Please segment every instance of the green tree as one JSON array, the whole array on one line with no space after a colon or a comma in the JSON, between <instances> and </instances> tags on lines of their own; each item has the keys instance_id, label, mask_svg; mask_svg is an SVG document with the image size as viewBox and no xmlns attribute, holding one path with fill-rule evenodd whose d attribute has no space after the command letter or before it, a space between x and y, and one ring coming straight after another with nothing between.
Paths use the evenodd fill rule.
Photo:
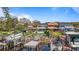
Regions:
<instances>
[{"instance_id":1,"label":"green tree","mask_svg":"<svg viewBox=\"0 0 79 59\"><path fill-rule=\"evenodd\" d=\"M45 35L49 37L50 36L49 31L46 30L44 33Z\"/></svg>"},{"instance_id":2,"label":"green tree","mask_svg":"<svg viewBox=\"0 0 79 59\"><path fill-rule=\"evenodd\" d=\"M36 20L34 20L33 23L33 27L37 28L36 29L36 34L38 30L38 28L39 24L40 26L40 21Z\"/></svg>"},{"instance_id":3,"label":"green tree","mask_svg":"<svg viewBox=\"0 0 79 59\"><path fill-rule=\"evenodd\" d=\"M11 22L10 24L11 20L10 22L11 17L10 19L9 8L7 7L2 7L3 12L5 17L6 23L6 28L5 26L6 30L9 30L9 24L11 28Z\"/></svg>"}]
</instances>

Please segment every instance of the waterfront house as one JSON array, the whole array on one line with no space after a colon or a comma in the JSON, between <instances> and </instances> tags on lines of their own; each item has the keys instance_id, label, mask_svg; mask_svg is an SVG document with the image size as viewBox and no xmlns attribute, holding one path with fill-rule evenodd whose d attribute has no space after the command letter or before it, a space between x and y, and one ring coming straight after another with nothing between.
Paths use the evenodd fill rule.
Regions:
<instances>
[{"instance_id":1,"label":"waterfront house","mask_svg":"<svg viewBox=\"0 0 79 59\"><path fill-rule=\"evenodd\" d=\"M37 28L39 33L43 33L47 28L47 23L41 23Z\"/></svg>"},{"instance_id":2,"label":"waterfront house","mask_svg":"<svg viewBox=\"0 0 79 59\"><path fill-rule=\"evenodd\" d=\"M57 22L48 22L48 29L54 30L58 30L59 28L59 23Z\"/></svg>"},{"instance_id":3,"label":"waterfront house","mask_svg":"<svg viewBox=\"0 0 79 59\"><path fill-rule=\"evenodd\" d=\"M60 29L66 31L74 31L75 29L75 28L72 24L63 22L61 22L59 26Z\"/></svg>"},{"instance_id":4,"label":"waterfront house","mask_svg":"<svg viewBox=\"0 0 79 59\"><path fill-rule=\"evenodd\" d=\"M67 40L68 39L71 46L72 50L79 50L79 32L65 32L67 36Z\"/></svg>"},{"instance_id":5,"label":"waterfront house","mask_svg":"<svg viewBox=\"0 0 79 59\"><path fill-rule=\"evenodd\" d=\"M29 25L28 28L29 30L36 31L36 30L40 33L44 32L47 28L47 23L41 23L36 27L32 26L34 25Z\"/></svg>"}]
</instances>

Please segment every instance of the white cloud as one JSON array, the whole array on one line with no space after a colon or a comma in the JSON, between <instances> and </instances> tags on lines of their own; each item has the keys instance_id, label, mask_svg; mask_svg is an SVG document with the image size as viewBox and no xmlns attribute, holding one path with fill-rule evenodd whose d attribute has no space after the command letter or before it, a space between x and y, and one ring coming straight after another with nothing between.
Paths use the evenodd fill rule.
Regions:
<instances>
[{"instance_id":1,"label":"white cloud","mask_svg":"<svg viewBox=\"0 0 79 59\"><path fill-rule=\"evenodd\" d=\"M20 18L26 18L30 20L31 21L33 21L34 20L31 15L27 14L20 14L18 15L14 13L10 13L11 16L15 16L18 17L18 21ZM0 8L0 17L5 15L3 13L2 11L2 8Z\"/></svg>"},{"instance_id":2,"label":"white cloud","mask_svg":"<svg viewBox=\"0 0 79 59\"><path fill-rule=\"evenodd\" d=\"M57 7L52 7L51 9L54 11L55 11L59 8Z\"/></svg>"},{"instance_id":3,"label":"white cloud","mask_svg":"<svg viewBox=\"0 0 79 59\"><path fill-rule=\"evenodd\" d=\"M3 13L1 6L0 8L0 17L5 15ZM14 13L10 13L10 15L15 16L15 14Z\"/></svg>"},{"instance_id":4,"label":"white cloud","mask_svg":"<svg viewBox=\"0 0 79 59\"><path fill-rule=\"evenodd\" d=\"M73 7L72 9L77 13L79 14L79 7Z\"/></svg>"},{"instance_id":5,"label":"white cloud","mask_svg":"<svg viewBox=\"0 0 79 59\"><path fill-rule=\"evenodd\" d=\"M12 13L9 14L12 16L16 16L16 14Z\"/></svg>"},{"instance_id":6,"label":"white cloud","mask_svg":"<svg viewBox=\"0 0 79 59\"><path fill-rule=\"evenodd\" d=\"M4 16L2 10L2 8L0 8L0 17L3 16Z\"/></svg>"},{"instance_id":7,"label":"white cloud","mask_svg":"<svg viewBox=\"0 0 79 59\"><path fill-rule=\"evenodd\" d=\"M15 16L18 17L18 21L20 21L20 18L26 18L30 20L31 21L33 21L34 20L32 16L28 14L20 14L18 15L14 13L10 13L11 16Z\"/></svg>"},{"instance_id":8,"label":"white cloud","mask_svg":"<svg viewBox=\"0 0 79 59\"><path fill-rule=\"evenodd\" d=\"M68 14L69 10L65 10L64 14Z\"/></svg>"},{"instance_id":9,"label":"white cloud","mask_svg":"<svg viewBox=\"0 0 79 59\"><path fill-rule=\"evenodd\" d=\"M60 9L61 7L52 7L52 11L57 12L58 12L63 9ZM64 10L64 14L67 14L69 11L70 10ZM62 7L62 8L63 8L64 7Z\"/></svg>"},{"instance_id":10,"label":"white cloud","mask_svg":"<svg viewBox=\"0 0 79 59\"><path fill-rule=\"evenodd\" d=\"M31 15L27 14L22 14L18 16L18 19L22 18L26 18L30 20L31 21L33 21L34 20Z\"/></svg>"}]
</instances>

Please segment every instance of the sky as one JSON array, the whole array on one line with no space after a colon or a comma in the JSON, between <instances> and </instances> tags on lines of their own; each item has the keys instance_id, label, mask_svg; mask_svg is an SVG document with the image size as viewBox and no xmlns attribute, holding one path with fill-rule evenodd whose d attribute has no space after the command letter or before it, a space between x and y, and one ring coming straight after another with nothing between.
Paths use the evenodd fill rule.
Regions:
<instances>
[{"instance_id":1,"label":"sky","mask_svg":"<svg viewBox=\"0 0 79 59\"><path fill-rule=\"evenodd\" d=\"M79 22L79 8L77 7L9 7L9 11L11 15L15 16L19 17L17 18L25 17L31 20L31 21L36 20L38 20L43 23L46 22ZM2 10L0 7L0 16L4 16L2 12Z\"/></svg>"}]
</instances>

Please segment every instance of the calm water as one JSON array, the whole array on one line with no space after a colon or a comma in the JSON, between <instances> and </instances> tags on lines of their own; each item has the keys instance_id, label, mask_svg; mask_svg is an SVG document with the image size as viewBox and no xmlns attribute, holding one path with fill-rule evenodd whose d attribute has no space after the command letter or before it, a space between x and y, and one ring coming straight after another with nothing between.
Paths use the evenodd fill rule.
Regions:
<instances>
[{"instance_id":1,"label":"calm water","mask_svg":"<svg viewBox=\"0 0 79 59\"><path fill-rule=\"evenodd\" d=\"M48 45L43 45L39 48L42 48L39 50L44 51L50 51L50 47L49 49ZM32 49L31 48L27 49L28 48L23 48L22 51L32 51Z\"/></svg>"}]
</instances>

